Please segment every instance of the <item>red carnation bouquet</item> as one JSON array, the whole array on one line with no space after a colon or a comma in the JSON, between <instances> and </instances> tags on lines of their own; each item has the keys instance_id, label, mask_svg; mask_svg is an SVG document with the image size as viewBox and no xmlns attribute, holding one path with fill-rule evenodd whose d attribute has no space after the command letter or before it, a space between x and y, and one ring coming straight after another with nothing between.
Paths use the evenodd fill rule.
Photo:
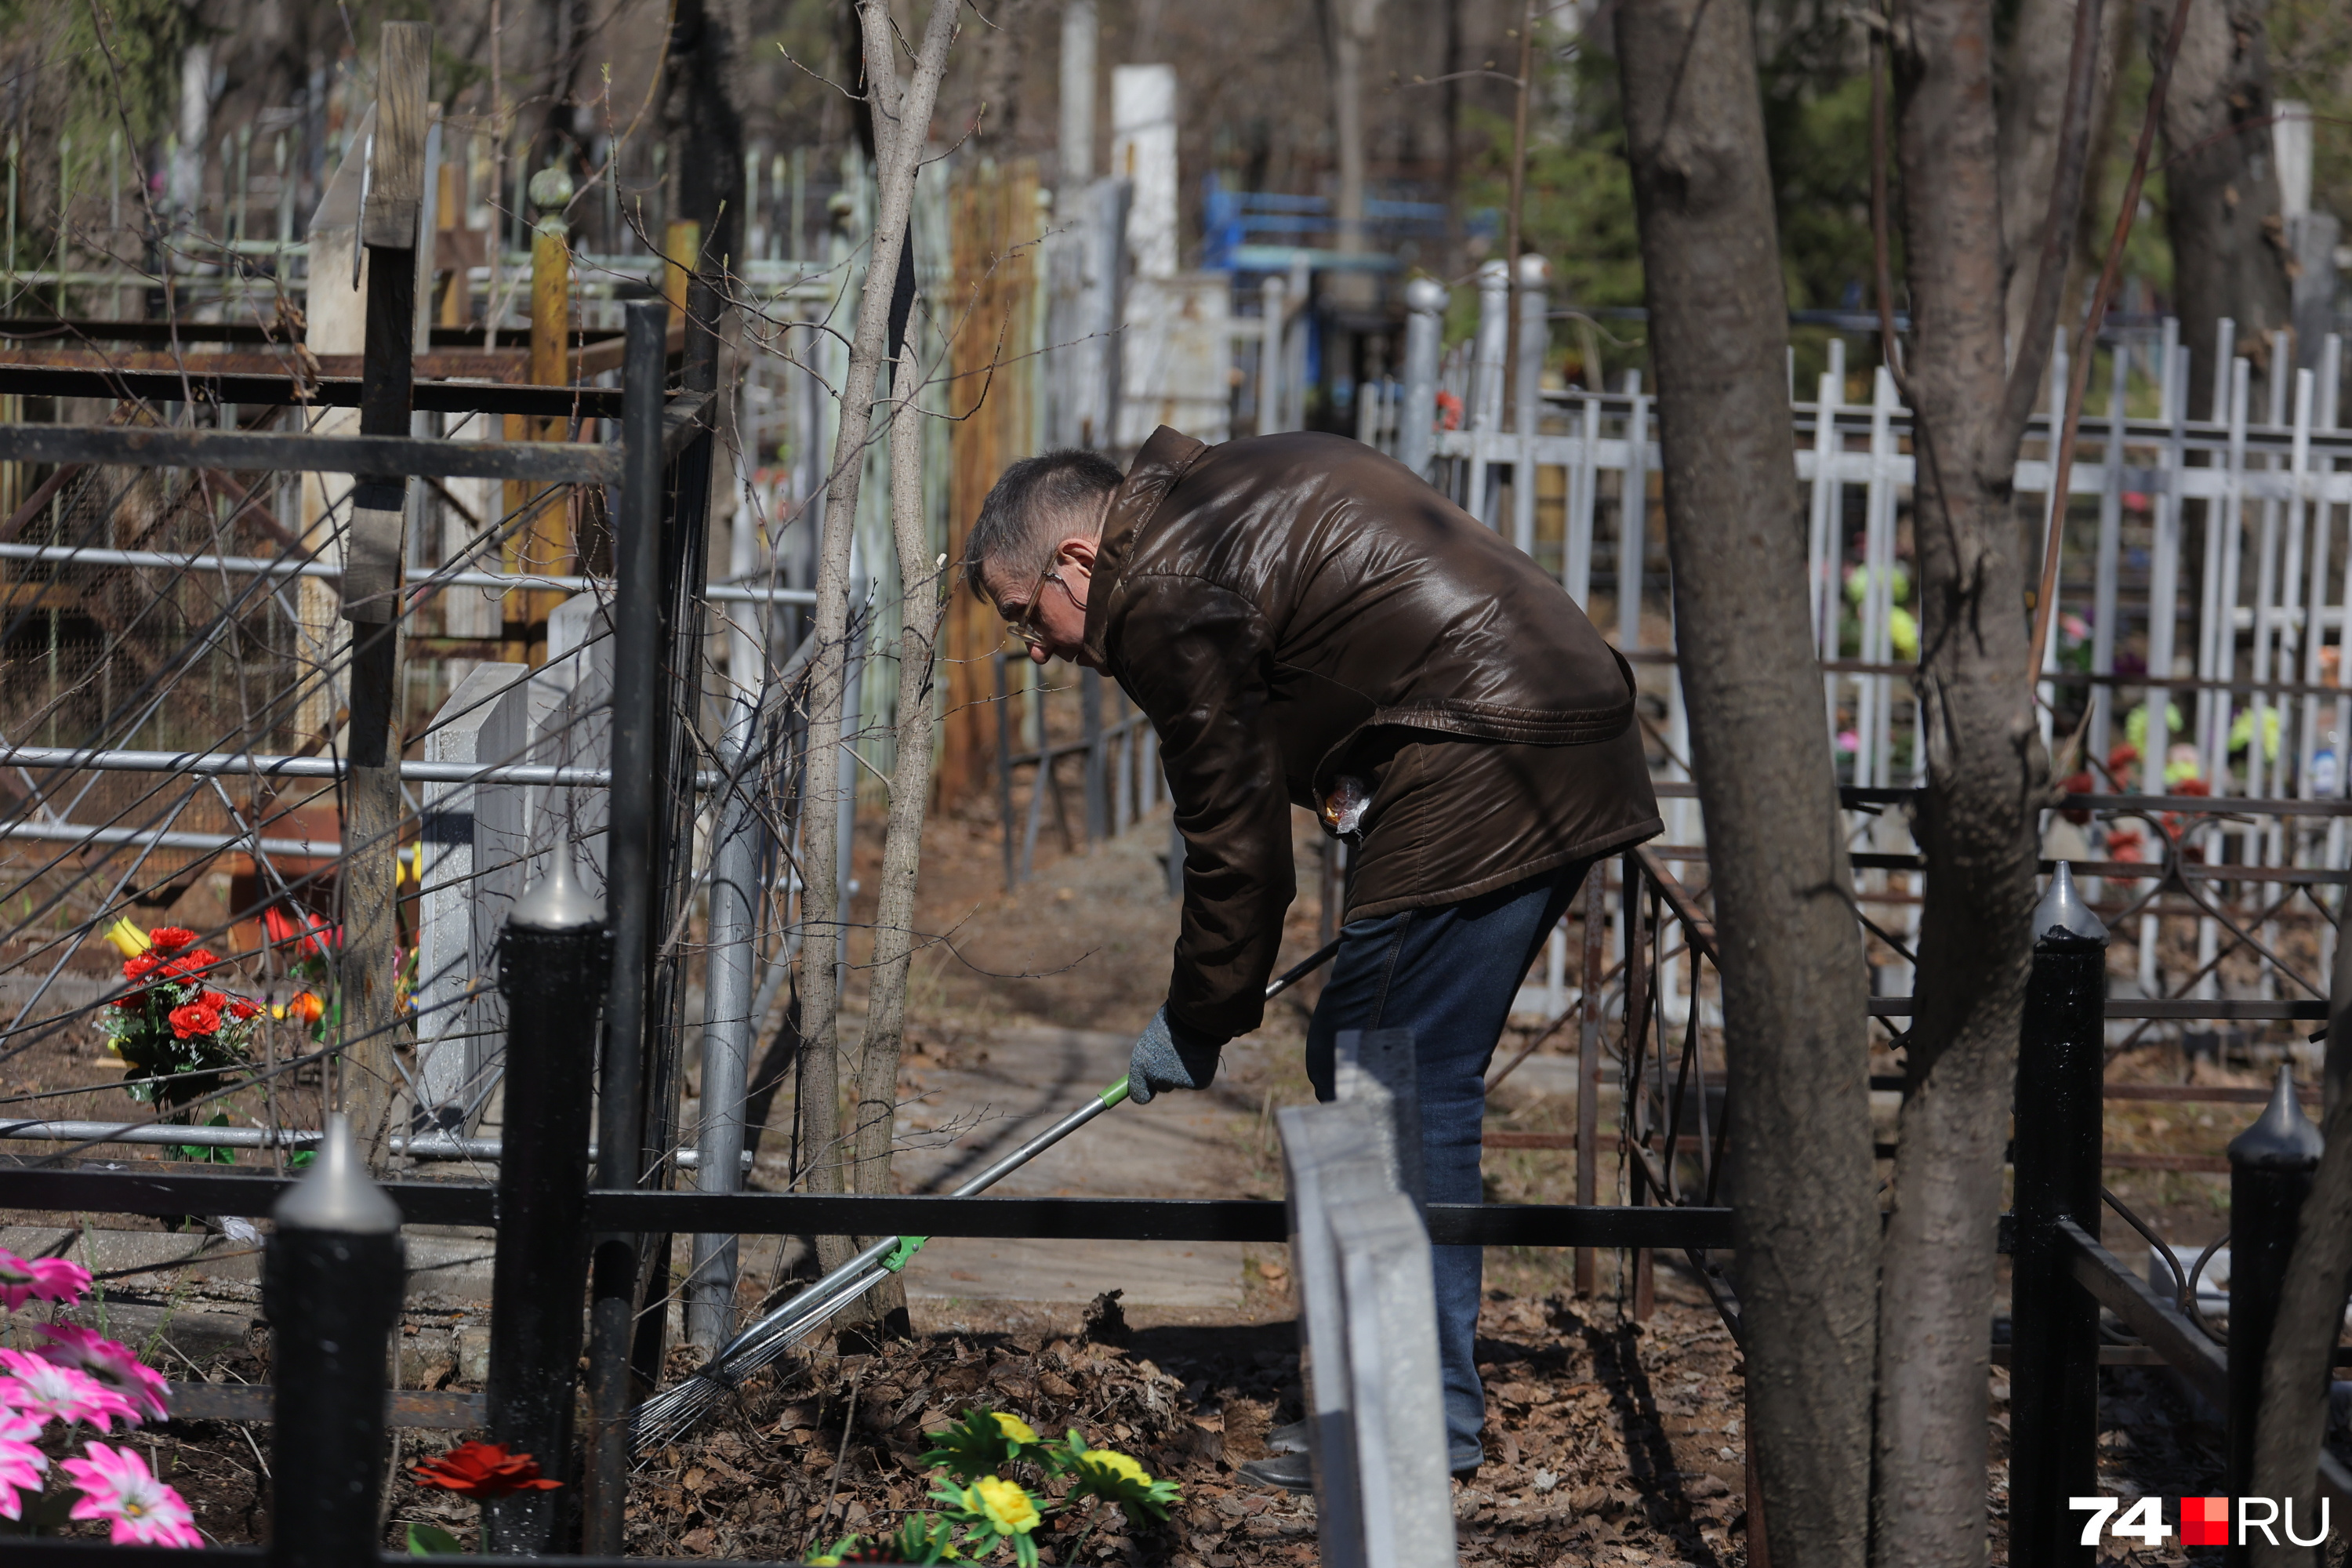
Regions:
<instances>
[{"instance_id":1,"label":"red carnation bouquet","mask_svg":"<svg viewBox=\"0 0 2352 1568\"><path fill-rule=\"evenodd\" d=\"M102 1012L99 1026L127 1067L125 1086L135 1100L173 1110L222 1089L229 1076L249 1064L248 1043L262 1008L250 999L216 988L225 976L225 961L197 945L194 931L168 926L142 933L124 920L106 933L107 940L125 953L122 976L136 987Z\"/></svg>"}]
</instances>

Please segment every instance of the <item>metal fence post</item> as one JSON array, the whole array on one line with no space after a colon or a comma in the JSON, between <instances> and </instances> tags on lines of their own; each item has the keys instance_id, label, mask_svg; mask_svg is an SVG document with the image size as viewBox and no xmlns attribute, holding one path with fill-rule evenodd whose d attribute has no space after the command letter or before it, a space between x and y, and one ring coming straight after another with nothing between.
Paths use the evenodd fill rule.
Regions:
<instances>
[{"instance_id":1,"label":"metal fence post","mask_svg":"<svg viewBox=\"0 0 2352 1568\"><path fill-rule=\"evenodd\" d=\"M1286 427L1283 421L1282 359L1287 312L1286 296L1287 285L1280 274L1269 274L1261 281L1261 342L1257 381L1257 435L1277 433Z\"/></svg>"},{"instance_id":2,"label":"metal fence post","mask_svg":"<svg viewBox=\"0 0 2352 1568\"><path fill-rule=\"evenodd\" d=\"M2100 1221L2105 927L2077 895L2069 864L2060 861L2032 920L2034 949L2022 1026L2015 1098L2011 1477L2011 1561L2019 1568L2094 1562L2096 1547L2079 1544L2079 1522L2067 1500L2096 1489L2098 1305L2073 1279L2056 1221L2069 1217L2095 1237Z\"/></svg>"},{"instance_id":3,"label":"metal fence post","mask_svg":"<svg viewBox=\"0 0 2352 1568\"><path fill-rule=\"evenodd\" d=\"M2300 1109L2290 1064L2280 1064L2272 1100L2256 1121L2231 1142L2231 1251L2225 1493L2241 1497L2252 1489L2256 1423L2262 1394L2263 1366L2299 1216L2324 1145L2321 1134ZM2243 1546L2231 1546L2226 1560L2238 1564L2250 1560Z\"/></svg>"},{"instance_id":4,"label":"metal fence post","mask_svg":"<svg viewBox=\"0 0 2352 1568\"><path fill-rule=\"evenodd\" d=\"M1427 477L1436 416L1436 397L1443 334L1443 320L1450 297L1446 287L1436 279L1424 277L1410 280L1404 290L1407 313L1402 402L1396 447L1398 459L1415 473Z\"/></svg>"},{"instance_id":5,"label":"metal fence post","mask_svg":"<svg viewBox=\"0 0 2352 1568\"><path fill-rule=\"evenodd\" d=\"M316 1164L278 1205L264 1262L264 1311L272 1327L273 1428L271 1562L279 1568L340 1568L379 1560L379 1502L387 1425L386 1342L398 1318L405 1279L400 1211L366 1173L354 1150L345 1117L331 1115Z\"/></svg>"},{"instance_id":6,"label":"metal fence post","mask_svg":"<svg viewBox=\"0 0 2352 1568\"><path fill-rule=\"evenodd\" d=\"M1509 268L1504 261L1496 258L1480 264L1476 278L1479 298L1479 319L1475 342L1474 374L1467 422L1473 430L1496 430L1501 426L1505 389L1503 384L1508 331ZM1470 510L1483 514L1483 498L1473 496Z\"/></svg>"},{"instance_id":7,"label":"metal fence post","mask_svg":"<svg viewBox=\"0 0 2352 1568\"><path fill-rule=\"evenodd\" d=\"M1083 797L1086 831L1090 850L1108 836L1107 748L1102 712L1102 677L1097 670L1087 668L1080 671L1080 694L1082 737L1085 746Z\"/></svg>"},{"instance_id":8,"label":"metal fence post","mask_svg":"<svg viewBox=\"0 0 2352 1568\"><path fill-rule=\"evenodd\" d=\"M506 1049L507 1106L498 1185L499 1240L494 1265L488 1399L490 1434L509 1452L532 1454L551 1475L570 1471L571 1422L583 1330L581 1300L590 1254L585 1206L593 1074L589 1051L613 952L603 906L577 879L571 845L559 842L551 852L549 871L515 903L499 942L499 986L509 1004ZM556 1502L544 1491L523 1491L488 1506L485 1552L537 1556L555 1549Z\"/></svg>"},{"instance_id":9,"label":"metal fence post","mask_svg":"<svg viewBox=\"0 0 2352 1568\"><path fill-rule=\"evenodd\" d=\"M624 480L615 522L615 642L607 886L614 890L614 956L602 1059L597 1186L619 1190L636 1186L643 1118L643 1058L654 908L653 864L657 716L661 706L660 520L665 468L662 426L667 305L653 299L625 304ZM591 1360L592 1437L589 1447L586 1549L591 1554L620 1555L626 1485L628 1372L637 1269L636 1238L605 1234L594 1243Z\"/></svg>"},{"instance_id":10,"label":"metal fence post","mask_svg":"<svg viewBox=\"0 0 2352 1568\"><path fill-rule=\"evenodd\" d=\"M1576 1201L1579 1205L1596 1205L1600 1201L1600 1136L1599 1100L1601 1093L1601 1001L1606 961L1606 888L1608 862L1605 858L1593 861L1585 872L1582 961L1580 997L1577 1124ZM1597 1251L1581 1247L1573 1253L1574 1289L1580 1297L1591 1300L1598 1295Z\"/></svg>"},{"instance_id":11,"label":"metal fence post","mask_svg":"<svg viewBox=\"0 0 2352 1568\"><path fill-rule=\"evenodd\" d=\"M1520 257L1516 385L1513 389L1515 428L1519 437L1513 462L1512 539L1518 550L1532 555L1535 542L1536 499L1535 437L1541 433L1541 376L1549 344L1547 285L1550 275L1549 263L1541 256L1530 254Z\"/></svg>"},{"instance_id":12,"label":"metal fence post","mask_svg":"<svg viewBox=\"0 0 2352 1568\"><path fill-rule=\"evenodd\" d=\"M992 655L996 697L996 768L1002 853L1005 890L1010 893L1017 884L1013 810L1013 735L1010 716L1010 698L1007 658L1001 650Z\"/></svg>"},{"instance_id":13,"label":"metal fence post","mask_svg":"<svg viewBox=\"0 0 2352 1568\"><path fill-rule=\"evenodd\" d=\"M741 1185L740 1158L744 1139L743 1110L751 1050L754 952L763 824L751 799L747 779L729 796L713 857L709 902L709 942L702 1051L700 1155L695 1185L704 1193L733 1193ZM693 1344L713 1349L730 1336L737 1275L738 1241L732 1234L703 1233L696 1235L687 1304L688 1336ZM721 752L723 765L736 771L751 742L752 716L747 705L737 716L731 744Z\"/></svg>"}]
</instances>

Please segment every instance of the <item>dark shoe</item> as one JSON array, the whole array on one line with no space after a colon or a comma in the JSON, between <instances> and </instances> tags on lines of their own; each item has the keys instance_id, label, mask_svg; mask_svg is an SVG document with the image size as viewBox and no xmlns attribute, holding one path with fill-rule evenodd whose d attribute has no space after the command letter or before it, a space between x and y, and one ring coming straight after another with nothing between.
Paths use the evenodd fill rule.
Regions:
<instances>
[{"instance_id":1,"label":"dark shoe","mask_svg":"<svg viewBox=\"0 0 2352 1568\"><path fill-rule=\"evenodd\" d=\"M1236 1470L1240 1478L1253 1485L1297 1493L1310 1493L1314 1490L1311 1462L1304 1452L1286 1452L1244 1463Z\"/></svg>"},{"instance_id":2,"label":"dark shoe","mask_svg":"<svg viewBox=\"0 0 2352 1568\"><path fill-rule=\"evenodd\" d=\"M1265 1436L1264 1446L1269 1454L1306 1453L1309 1447L1309 1424L1305 1419L1271 1429Z\"/></svg>"},{"instance_id":3,"label":"dark shoe","mask_svg":"<svg viewBox=\"0 0 2352 1568\"><path fill-rule=\"evenodd\" d=\"M1476 1464L1472 1464L1465 1467L1455 1468L1451 1471L1452 1479L1458 1481L1468 1482L1474 1479L1478 1472L1480 1467Z\"/></svg>"}]
</instances>

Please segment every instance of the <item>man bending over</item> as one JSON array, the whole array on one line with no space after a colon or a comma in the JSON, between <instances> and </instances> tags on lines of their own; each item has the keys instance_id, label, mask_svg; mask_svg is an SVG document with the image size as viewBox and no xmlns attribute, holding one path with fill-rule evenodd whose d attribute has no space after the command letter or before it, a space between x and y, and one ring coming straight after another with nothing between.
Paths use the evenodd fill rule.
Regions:
<instances>
[{"instance_id":1,"label":"man bending over","mask_svg":"<svg viewBox=\"0 0 2352 1568\"><path fill-rule=\"evenodd\" d=\"M1123 475L1096 453L1061 450L1011 464L987 498L968 541L967 575L1043 663L1056 657L1110 674L1154 725L1185 852L1182 915L1166 1001L1132 1050L1131 1097L1209 1086L1224 1043L1256 1027L1295 881L1289 806L1306 805L1350 847L1339 954L1310 1021L1306 1066L1319 1098L1333 1097L1335 1037L1343 1029L1409 1028L1415 1037L1428 1202L1478 1203L1485 1074L1520 981L1595 860L1662 830L1634 716L1633 673L1556 581L1403 467L1357 442L1319 433L1278 434L1209 447L1162 426ZM1433 1261L1451 1469L1465 1475L1481 1464L1484 1402L1473 1352L1484 1259L1478 1247L1437 1247ZM1307 1470L1297 1455L1252 1467L1262 1480L1305 1489Z\"/></svg>"}]
</instances>

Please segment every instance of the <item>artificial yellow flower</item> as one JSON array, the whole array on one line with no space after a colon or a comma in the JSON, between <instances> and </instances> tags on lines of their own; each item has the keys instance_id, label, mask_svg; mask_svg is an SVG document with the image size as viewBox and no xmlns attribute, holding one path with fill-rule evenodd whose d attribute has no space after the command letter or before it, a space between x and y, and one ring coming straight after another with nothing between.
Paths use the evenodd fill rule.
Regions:
<instances>
[{"instance_id":1,"label":"artificial yellow flower","mask_svg":"<svg viewBox=\"0 0 2352 1568\"><path fill-rule=\"evenodd\" d=\"M125 918L120 918L102 933L103 939L115 948L126 960L137 957L149 951L152 945L148 934Z\"/></svg>"},{"instance_id":2,"label":"artificial yellow flower","mask_svg":"<svg viewBox=\"0 0 2352 1568\"><path fill-rule=\"evenodd\" d=\"M409 846L397 850L395 859L395 888L421 885L421 846Z\"/></svg>"},{"instance_id":3,"label":"artificial yellow flower","mask_svg":"<svg viewBox=\"0 0 2352 1568\"><path fill-rule=\"evenodd\" d=\"M1037 1433L1030 1426L1015 1416L999 1412L992 1414L1003 1436L1017 1444L1027 1446L1035 1445L1040 1441Z\"/></svg>"},{"instance_id":4,"label":"artificial yellow flower","mask_svg":"<svg viewBox=\"0 0 2352 1568\"><path fill-rule=\"evenodd\" d=\"M1148 1487L1153 1479L1138 1460L1123 1453L1108 1449L1090 1449L1078 1457L1080 1468L1105 1471L1113 1477Z\"/></svg>"},{"instance_id":5,"label":"artificial yellow flower","mask_svg":"<svg viewBox=\"0 0 2352 1568\"><path fill-rule=\"evenodd\" d=\"M1005 1535L1025 1534L1034 1530L1042 1520L1029 1494L1018 1484L994 1477L982 1477L971 1490L980 1502L981 1509L998 1533Z\"/></svg>"}]
</instances>

